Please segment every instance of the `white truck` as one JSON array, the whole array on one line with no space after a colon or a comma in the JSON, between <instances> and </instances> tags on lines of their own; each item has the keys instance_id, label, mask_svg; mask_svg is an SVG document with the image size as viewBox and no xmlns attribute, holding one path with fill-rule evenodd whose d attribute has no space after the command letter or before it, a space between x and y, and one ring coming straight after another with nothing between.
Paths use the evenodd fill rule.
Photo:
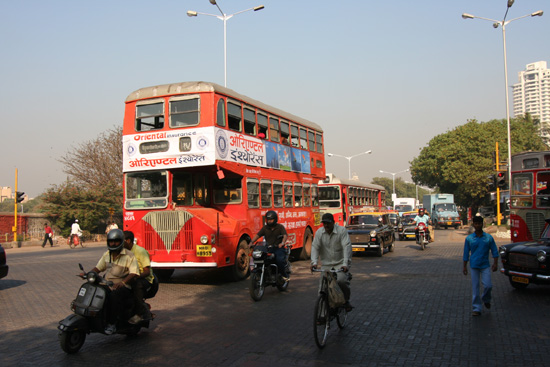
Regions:
<instances>
[{"instance_id":1,"label":"white truck","mask_svg":"<svg viewBox=\"0 0 550 367\"><path fill-rule=\"evenodd\" d=\"M394 203L394 205L393 209L397 211L398 211L400 217L403 212L414 211L416 208L416 202L415 198L395 198Z\"/></svg>"},{"instance_id":2,"label":"white truck","mask_svg":"<svg viewBox=\"0 0 550 367\"><path fill-rule=\"evenodd\" d=\"M441 194L436 194L424 195L423 200L423 207L429 214L431 218L433 226L436 228L443 228L454 227L456 230L462 224L454 200L454 194Z\"/></svg>"}]
</instances>

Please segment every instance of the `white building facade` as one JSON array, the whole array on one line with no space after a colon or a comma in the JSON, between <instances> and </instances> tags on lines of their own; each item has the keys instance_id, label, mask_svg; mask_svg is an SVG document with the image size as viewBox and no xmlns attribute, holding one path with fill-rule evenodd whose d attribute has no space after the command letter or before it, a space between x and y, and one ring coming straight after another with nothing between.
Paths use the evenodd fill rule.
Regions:
<instances>
[{"instance_id":1,"label":"white building facade","mask_svg":"<svg viewBox=\"0 0 550 367\"><path fill-rule=\"evenodd\" d=\"M543 138L545 142L550 141L550 71L547 67L547 61L540 61L525 65L526 69L518 73L518 82L512 86L513 90L513 104L514 116L521 116L528 112L535 119L540 121L539 133Z\"/></svg>"}]
</instances>

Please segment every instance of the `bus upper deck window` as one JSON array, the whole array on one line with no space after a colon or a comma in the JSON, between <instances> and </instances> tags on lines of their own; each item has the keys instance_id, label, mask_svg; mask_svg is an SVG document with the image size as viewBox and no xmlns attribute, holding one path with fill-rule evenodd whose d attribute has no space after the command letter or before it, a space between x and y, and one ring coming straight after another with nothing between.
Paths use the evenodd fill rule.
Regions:
<instances>
[{"instance_id":1,"label":"bus upper deck window","mask_svg":"<svg viewBox=\"0 0 550 367\"><path fill-rule=\"evenodd\" d=\"M268 121L267 116L263 114L259 113L257 114L258 132L258 136L264 139L268 139L269 138ZM263 138L261 135L259 134L263 134Z\"/></svg>"},{"instance_id":2,"label":"bus upper deck window","mask_svg":"<svg viewBox=\"0 0 550 367\"><path fill-rule=\"evenodd\" d=\"M307 138L307 130L302 128L300 128L300 148L306 150L308 149Z\"/></svg>"},{"instance_id":3,"label":"bus upper deck window","mask_svg":"<svg viewBox=\"0 0 550 367\"><path fill-rule=\"evenodd\" d=\"M309 131L308 133L308 137L309 149L310 151L315 152L315 135L313 132ZM313 167L313 164L312 165Z\"/></svg>"},{"instance_id":4,"label":"bus upper deck window","mask_svg":"<svg viewBox=\"0 0 550 367\"><path fill-rule=\"evenodd\" d=\"M269 126L271 141L275 142L279 142L280 141L279 134L279 121L278 119L273 117L269 117Z\"/></svg>"},{"instance_id":5,"label":"bus upper deck window","mask_svg":"<svg viewBox=\"0 0 550 367\"><path fill-rule=\"evenodd\" d=\"M299 147L299 138L298 127L294 125L291 125L291 143L292 147Z\"/></svg>"},{"instance_id":6,"label":"bus upper deck window","mask_svg":"<svg viewBox=\"0 0 550 367\"><path fill-rule=\"evenodd\" d=\"M228 102L228 108L227 106L228 112L228 128L235 131L240 132L241 132L241 126L242 116L241 105L230 102Z\"/></svg>"},{"instance_id":7,"label":"bus upper deck window","mask_svg":"<svg viewBox=\"0 0 550 367\"><path fill-rule=\"evenodd\" d=\"M157 103L142 104L136 106L136 120L135 131L146 131L160 129L164 127L164 102L159 102Z\"/></svg>"},{"instance_id":8,"label":"bus upper deck window","mask_svg":"<svg viewBox=\"0 0 550 367\"><path fill-rule=\"evenodd\" d=\"M316 138L317 152L319 153L323 153L323 151L322 136L320 134L316 134Z\"/></svg>"},{"instance_id":9,"label":"bus upper deck window","mask_svg":"<svg viewBox=\"0 0 550 367\"><path fill-rule=\"evenodd\" d=\"M199 124L200 114L200 100L197 96L193 98L189 98L178 100L170 100L170 127L175 128L191 126L195 126Z\"/></svg>"},{"instance_id":10,"label":"bus upper deck window","mask_svg":"<svg viewBox=\"0 0 550 367\"><path fill-rule=\"evenodd\" d=\"M218 101L217 106L217 110L216 123L218 126L225 127L226 125L225 103L225 100L222 98L221 97Z\"/></svg>"},{"instance_id":11,"label":"bus upper deck window","mask_svg":"<svg viewBox=\"0 0 550 367\"><path fill-rule=\"evenodd\" d=\"M280 123L281 143L284 144L289 145L290 143L290 135L289 124L286 122L281 121Z\"/></svg>"},{"instance_id":12,"label":"bus upper deck window","mask_svg":"<svg viewBox=\"0 0 550 367\"><path fill-rule=\"evenodd\" d=\"M255 136L256 134L256 126L255 115L255 111L248 108L244 108L243 114L244 116L244 132L247 134Z\"/></svg>"}]
</instances>

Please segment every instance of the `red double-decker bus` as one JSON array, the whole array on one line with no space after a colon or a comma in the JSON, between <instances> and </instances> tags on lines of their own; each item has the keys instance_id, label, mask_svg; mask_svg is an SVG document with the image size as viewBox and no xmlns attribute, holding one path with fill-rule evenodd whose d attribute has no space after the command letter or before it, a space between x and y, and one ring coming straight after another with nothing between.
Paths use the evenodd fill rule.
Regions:
<instances>
[{"instance_id":1,"label":"red double-decker bus","mask_svg":"<svg viewBox=\"0 0 550 367\"><path fill-rule=\"evenodd\" d=\"M543 151L541 152L528 152L516 154L512 156L511 178L512 182L510 186L510 213L511 241L516 242L535 240L539 239L542 232L546 224L544 220L550 217L550 151Z\"/></svg>"},{"instance_id":2,"label":"red double-decker bus","mask_svg":"<svg viewBox=\"0 0 550 367\"><path fill-rule=\"evenodd\" d=\"M355 180L341 179L337 178L334 174L328 173L323 181L319 181L319 202L321 213L332 213L336 222L340 225L344 226L350 214L355 212L370 211L380 211L385 210L385 189L383 186L374 184L365 184Z\"/></svg>"},{"instance_id":3,"label":"red double-decker bus","mask_svg":"<svg viewBox=\"0 0 550 367\"><path fill-rule=\"evenodd\" d=\"M275 210L289 234L289 241L303 258L310 255L313 232L320 224L318 201L318 181L325 176L322 128L316 124L213 83L203 82L186 82L139 89L127 96L123 130L124 212L124 229L133 231L139 244L150 252L153 271L162 278L169 278L175 269L188 268L226 267L235 280L247 277L249 266L248 240L262 227L267 210Z\"/></svg>"}]
</instances>

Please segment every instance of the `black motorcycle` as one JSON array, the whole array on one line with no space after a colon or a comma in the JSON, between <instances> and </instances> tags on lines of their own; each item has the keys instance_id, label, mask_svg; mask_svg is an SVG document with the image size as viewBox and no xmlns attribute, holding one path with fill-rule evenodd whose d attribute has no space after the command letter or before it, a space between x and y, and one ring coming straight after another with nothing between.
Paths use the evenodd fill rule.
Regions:
<instances>
[{"instance_id":1,"label":"black motorcycle","mask_svg":"<svg viewBox=\"0 0 550 367\"><path fill-rule=\"evenodd\" d=\"M285 278L279 273L274 252L275 248L263 245L258 245L253 248L252 257L253 262L251 272L251 283L249 289L252 299L256 301L260 301L264 294L266 286L276 286L279 291L284 291L288 288L289 282L289 278ZM286 257L285 268L288 276L291 272L291 266L289 260L291 245L285 245Z\"/></svg>"},{"instance_id":2,"label":"black motorcycle","mask_svg":"<svg viewBox=\"0 0 550 367\"><path fill-rule=\"evenodd\" d=\"M107 314L108 310L106 305L113 282L107 280L102 277L96 272L91 271L80 277L87 281L81 286L76 298L71 303L70 308L74 313L61 320L58 325L60 346L66 353L70 354L78 352L85 342L86 335L95 332L106 334L104 329L107 325ZM140 322L136 324L130 324L128 321L134 313L133 300L129 300L116 326L116 334L123 334L132 336L137 334L143 326L147 328L154 317L151 313L151 318ZM79 264L81 270L84 271L83 266ZM146 305L150 310L150 304ZM158 290L158 280L156 289Z\"/></svg>"}]
</instances>

